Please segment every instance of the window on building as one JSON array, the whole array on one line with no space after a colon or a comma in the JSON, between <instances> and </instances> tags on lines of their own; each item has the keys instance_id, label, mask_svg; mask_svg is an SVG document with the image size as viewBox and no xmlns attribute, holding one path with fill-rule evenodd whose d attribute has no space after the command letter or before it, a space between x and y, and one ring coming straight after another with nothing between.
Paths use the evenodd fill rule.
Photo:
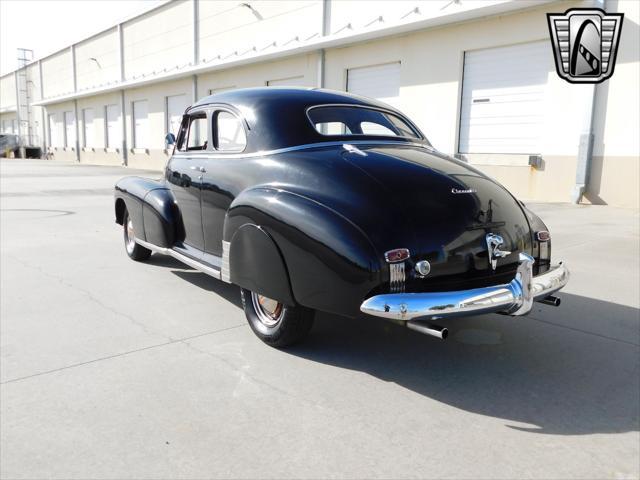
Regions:
<instances>
[{"instance_id":1,"label":"window on building","mask_svg":"<svg viewBox=\"0 0 640 480\"><path fill-rule=\"evenodd\" d=\"M68 148L74 148L76 143L75 119L75 115L73 111L67 111L63 113L64 125L64 146Z\"/></svg>"},{"instance_id":2,"label":"window on building","mask_svg":"<svg viewBox=\"0 0 640 480\"><path fill-rule=\"evenodd\" d=\"M18 134L19 134L18 124L17 119L13 119L12 122L12 133L17 135Z\"/></svg>"},{"instance_id":3,"label":"window on building","mask_svg":"<svg viewBox=\"0 0 640 480\"><path fill-rule=\"evenodd\" d=\"M188 106L187 96L184 94L180 95L175 95L166 97L166 133L171 133L177 137L181 123L183 114Z\"/></svg>"},{"instance_id":4,"label":"window on building","mask_svg":"<svg viewBox=\"0 0 640 480\"><path fill-rule=\"evenodd\" d=\"M8 124L7 120L3 120L2 123L2 133L10 133L8 126Z\"/></svg>"},{"instance_id":5,"label":"window on building","mask_svg":"<svg viewBox=\"0 0 640 480\"><path fill-rule=\"evenodd\" d=\"M122 128L120 124L120 114L118 105L107 105L105 108L105 129L106 141L105 143L107 148L122 148Z\"/></svg>"},{"instance_id":6,"label":"window on building","mask_svg":"<svg viewBox=\"0 0 640 480\"><path fill-rule=\"evenodd\" d=\"M86 108L82 110L83 128L83 146L86 148L90 148L95 147L95 138L94 131L95 133L94 122L94 113L92 108Z\"/></svg>"},{"instance_id":7,"label":"window on building","mask_svg":"<svg viewBox=\"0 0 640 480\"><path fill-rule=\"evenodd\" d=\"M246 134L241 120L232 113L225 111L219 111L214 115L215 121L214 140L215 148L220 151L244 151L246 144Z\"/></svg>"},{"instance_id":8,"label":"window on building","mask_svg":"<svg viewBox=\"0 0 640 480\"><path fill-rule=\"evenodd\" d=\"M149 134L148 111L148 100L140 100L132 103L133 133L133 147L141 149L149 147Z\"/></svg>"}]
</instances>

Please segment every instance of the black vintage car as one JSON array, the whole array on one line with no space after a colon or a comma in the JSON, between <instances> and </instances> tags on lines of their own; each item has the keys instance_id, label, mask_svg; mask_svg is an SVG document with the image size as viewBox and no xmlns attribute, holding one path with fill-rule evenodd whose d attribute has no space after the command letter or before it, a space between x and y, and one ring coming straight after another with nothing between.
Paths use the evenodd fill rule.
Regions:
<instances>
[{"instance_id":1,"label":"black vintage car","mask_svg":"<svg viewBox=\"0 0 640 480\"><path fill-rule=\"evenodd\" d=\"M438 319L492 312L523 316L531 310L533 300L558 306L559 299L550 295L567 284L569 273L564 265L551 265L551 239L544 223L495 181L465 163L436 151L417 127L399 111L375 100L330 90L269 87L231 91L208 96L186 110L172 155L161 181L128 176L117 183L115 193L115 221L123 226L126 252L133 260L146 260L153 251L169 255L220 280L239 285L248 322L256 335L269 345L280 347L299 341L310 331L315 310L353 317L362 313L397 321L423 333L446 339L447 329L432 322Z\"/></svg>"}]
</instances>

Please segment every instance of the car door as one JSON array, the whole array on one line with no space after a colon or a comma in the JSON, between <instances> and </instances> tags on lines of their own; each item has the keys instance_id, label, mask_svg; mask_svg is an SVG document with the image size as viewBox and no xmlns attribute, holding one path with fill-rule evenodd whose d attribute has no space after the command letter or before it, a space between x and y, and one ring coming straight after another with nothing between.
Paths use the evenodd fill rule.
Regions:
<instances>
[{"instance_id":1,"label":"car door","mask_svg":"<svg viewBox=\"0 0 640 480\"><path fill-rule=\"evenodd\" d=\"M166 168L165 177L173 194L182 218L184 229L184 237L181 245L177 245L178 248L182 247L189 255L199 258L204 250L204 235L202 221L202 185L204 170L204 157L207 153L209 143L209 115L207 110L197 110L190 112L184 117L176 149Z\"/></svg>"},{"instance_id":2,"label":"car door","mask_svg":"<svg viewBox=\"0 0 640 480\"><path fill-rule=\"evenodd\" d=\"M211 115L213 153L206 159L202 193L202 212L204 235L204 245L205 255L222 256L222 244L225 216L242 183L242 179L246 179L249 172L242 172L244 164L241 153L246 149L246 131L244 123L240 116L228 109L214 108Z\"/></svg>"}]
</instances>

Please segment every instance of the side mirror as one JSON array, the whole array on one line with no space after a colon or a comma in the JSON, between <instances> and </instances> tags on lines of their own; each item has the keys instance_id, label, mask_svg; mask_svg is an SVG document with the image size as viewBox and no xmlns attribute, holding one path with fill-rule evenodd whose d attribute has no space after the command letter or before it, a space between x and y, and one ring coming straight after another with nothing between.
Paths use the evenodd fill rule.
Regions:
<instances>
[{"instance_id":1,"label":"side mirror","mask_svg":"<svg viewBox=\"0 0 640 480\"><path fill-rule=\"evenodd\" d=\"M167 133L165 137L165 145L167 149L170 148L171 148L175 145L176 141L176 138L174 134L172 133Z\"/></svg>"}]
</instances>

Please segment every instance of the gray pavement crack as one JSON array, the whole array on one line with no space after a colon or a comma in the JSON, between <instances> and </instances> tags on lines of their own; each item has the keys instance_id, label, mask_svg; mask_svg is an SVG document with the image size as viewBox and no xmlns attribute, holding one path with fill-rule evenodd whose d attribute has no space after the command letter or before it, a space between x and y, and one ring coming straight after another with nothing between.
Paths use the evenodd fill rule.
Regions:
<instances>
[{"instance_id":1,"label":"gray pavement crack","mask_svg":"<svg viewBox=\"0 0 640 480\"><path fill-rule=\"evenodd\" d=\"M15 378L0 382L0 385L3 385L50 374L66 370L107 360L125 356L156 348L178 343L182 343L186 345L186 341L201 337L218 333L246 326L246 322L241 324L210 331L187 337L177 339L173 339L160 343L128 351L102 357L61 367L20 377Z\"/></svg>"},{"instance_id":2,"label":"gray pavement crack","mask_svg":"<svg viewBox=\"0 0 640 480\"><path fill-rule=\"evenodd\" d=\"M109 305L108 305L93 295L93 293L78 286L71 283L63 277L46 271L41 267L22 260L14 256L8 257L16 261L26 267L36 271L45 276L58 282L62 285L66 287L79 292L88 298L92 302L98 305L102 308L126 320L140 328L147 334L162 337L168 340L173 340L171 337L149 329L146 325L138 321L130 315L122 312Z\"/></svg>"}]
</instances>

